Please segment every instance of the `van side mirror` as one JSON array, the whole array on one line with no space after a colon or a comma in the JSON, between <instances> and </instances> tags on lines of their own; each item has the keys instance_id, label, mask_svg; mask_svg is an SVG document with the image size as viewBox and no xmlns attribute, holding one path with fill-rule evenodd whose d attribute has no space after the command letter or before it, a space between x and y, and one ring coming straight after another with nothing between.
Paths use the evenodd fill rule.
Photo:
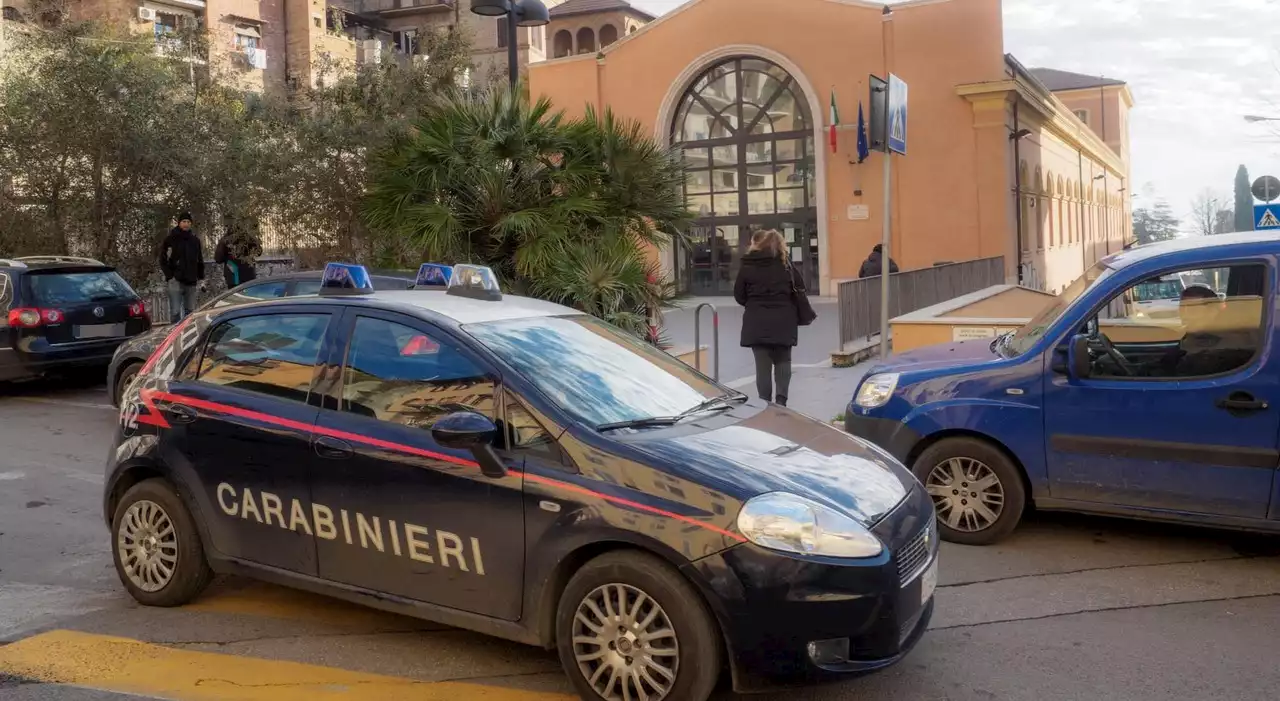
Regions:
<instances>
[{"instance_id":1,"label":"van side mirror","mask_svg":"<svg viewBox=\"0 0 1280 701\"><path fill-rule=\"evenodd\" d=\"M457 412L445 416L436 421L431 430L433 440L440 446L451 449L471 451L485 476L496 479L507 476L507 470L493 445L498 434L498 428L492 420L480 414L472 412Z\"/></svg>"},{"instance_id":2,"label":"van side mirror","mask_svg":"<svg viewBox=\"0 0 1280 701\"><path fill-rule=\"evenodd\" d=\"M1070 370L1070 375L1075 379L1084 379L1089 377L1091 373L1092 363L1088 348L1089 336L1080 334L1072 337L1068 349L1067 364Z\"/></svg>"}]
</instances>

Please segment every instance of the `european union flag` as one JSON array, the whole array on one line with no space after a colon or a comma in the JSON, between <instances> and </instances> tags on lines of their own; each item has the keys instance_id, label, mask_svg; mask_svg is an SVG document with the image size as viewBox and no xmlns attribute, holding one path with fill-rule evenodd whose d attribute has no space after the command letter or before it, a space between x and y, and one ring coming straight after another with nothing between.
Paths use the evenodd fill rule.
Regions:
<instances>
[{"instance_id":1,"label":"european union flag","mask_svg":"<svg viewBox=\"0 0 1280 701\"><path fill-rule=\"evenodd\" d=\"M869 156L870 151L869 147L867 130L861 100L858 109L857 132L857 144L858 164L863 163Z\"/></svg>"}]
</instances>

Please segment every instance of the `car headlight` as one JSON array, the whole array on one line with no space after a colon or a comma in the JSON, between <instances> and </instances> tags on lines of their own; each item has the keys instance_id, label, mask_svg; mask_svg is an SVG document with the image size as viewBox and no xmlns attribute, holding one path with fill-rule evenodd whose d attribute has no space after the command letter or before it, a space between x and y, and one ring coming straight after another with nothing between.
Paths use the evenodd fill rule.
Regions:
<instances>
[{"instance_id":1,"label":"car headlight","mask_svg":"<svg viewBox=\"0 0 1280 701\"><path fill-rule=\"evenodd\" d=\"M740 531L749 541L763 548L800 554L845 558L864 558L879 555L883 549L881 542L862 525L852 518L808 499L788 493L777 492L761 495L751 499L744 505L737 518L737 524Z\"/></svg>"},{"instance_id":2,"label":"car headlight","mask_svg":"<svg viewBox=\"0 0 1280 701\"><path fill-rule=\"evenodd\" d=\"M896 389L900 377L898 373L882 373L867 378L860 387L855 401L856 405L863 408L874 408L882 406L888 402Z\"/></svg>"}]
</instances>

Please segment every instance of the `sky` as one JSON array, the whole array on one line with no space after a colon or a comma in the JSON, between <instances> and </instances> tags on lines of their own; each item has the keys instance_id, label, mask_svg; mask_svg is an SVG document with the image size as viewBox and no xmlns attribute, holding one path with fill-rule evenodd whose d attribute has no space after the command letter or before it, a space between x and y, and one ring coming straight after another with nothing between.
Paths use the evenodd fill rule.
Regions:
<instances>
[{"instance_id":1,"label":"sky","mask_svg":"<svg viewBox=\"0 0 1280 701\"><path fill-rule=\"evenodd\" d=\"M1047 67L1125 80L1136 99L1130 123L1134 207L1143 207L1163 198L1186 220L1192 200L1207 188L1230 203L1237 166L1245 164L1252 178L1268 173L1280 177L1280 123L1247 124L1242 117L1247 114L1280 117L1280 23L1280 0L1004 0L1005 49L1028 67ZM657 16L683 4L683 0L630 0L635 5Z\"/></svg>"}]
</instances>

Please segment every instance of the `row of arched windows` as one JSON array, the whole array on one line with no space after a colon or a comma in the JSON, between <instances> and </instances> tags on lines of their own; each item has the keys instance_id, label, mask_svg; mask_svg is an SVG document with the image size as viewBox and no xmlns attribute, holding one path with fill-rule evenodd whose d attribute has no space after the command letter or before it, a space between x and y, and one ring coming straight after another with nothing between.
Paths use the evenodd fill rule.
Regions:
<instances>
[{"instance_id":1,"label":"row of arched windows","mask_svg":"<svg viewBox=\"0 0 1280 701\"><path fill-rule=\"evenodd\" d=\"M612 24L607 23L600 27L598 33L592 27L583 27L578 29L576 34L566 29L562 29L556 32L553 41L553 58L560 58L572 55L591 53L615 43L620 37L619 29ZM632 26L627 33L634 33L636 27Z\"/></svg>"},{"instance_id":2,"label":"row of arched windows","mask_svg":"<svg viewBox=\"0 0 1280 701\"><path fill-rule=\"evenodd\" d=\"M1091 187L1050 172L1044 174L1038 165L1033 177L1028 177L1028 167L1025 161L1019 165L1021 188L1019 199L1023 238L1023 251L1052 249L1060 246L1122 238L1123 217L1122 196L1117 193L1106 193L1099 187Z\"/></svg>"}]
</instances>

